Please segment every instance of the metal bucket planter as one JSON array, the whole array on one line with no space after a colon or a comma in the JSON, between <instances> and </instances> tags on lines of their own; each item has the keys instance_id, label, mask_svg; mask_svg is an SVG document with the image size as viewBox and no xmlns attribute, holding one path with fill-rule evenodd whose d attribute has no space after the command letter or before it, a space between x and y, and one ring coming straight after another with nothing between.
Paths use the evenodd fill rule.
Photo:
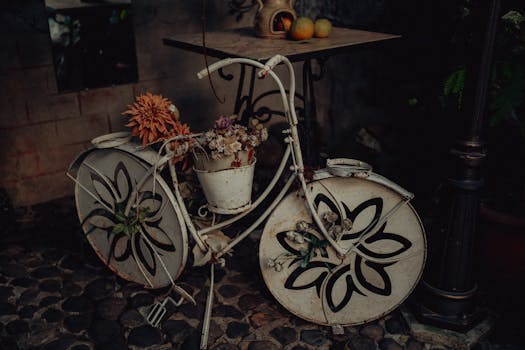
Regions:
<instances>
[{"instance_id":1,"label":"metal bucket planter","mask_svg":"<svg viewBox=\"0 0 525 350\"><path fill-rule=\"evenodd\" d=\"M196 165L194 168L202 188L207 201L209 210L215 213L224 214L234 214L242 212L251 207L251 196L255 163L257 159L253 158L249 161L249 164L238 167L231 167L233 158L214 160L200 157L196 157ZM248 163L246 154L246 162L241 161L241 165Z\"/></svg>"},{"instance_id":2,"label":"metal bucket planter","mask_svg":"<svg viewBox=\"0 0 525 350\"><path fill-rule=\"evenodd\" d=\"M252 160L249 156L249 151L239 151L236 158L234 155L227 156L216 160L212 159L206 154L202 152L195 152L193 156L194 156L194 168L199 170L214 171L222 170L234 167L234 162L239 162L240 166L244 166L249 165Z\"/></svg>"}]
</instances>

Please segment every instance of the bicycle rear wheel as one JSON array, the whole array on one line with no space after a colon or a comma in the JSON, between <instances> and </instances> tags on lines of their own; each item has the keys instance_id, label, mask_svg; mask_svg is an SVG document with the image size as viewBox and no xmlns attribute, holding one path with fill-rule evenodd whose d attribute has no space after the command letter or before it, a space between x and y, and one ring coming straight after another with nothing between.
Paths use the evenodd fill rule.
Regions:
<instances>
[{"instance_id":1,"label":"bicycle rear wheel","mask_svg":"<svg viewBox=\"0 0 525 350\"><path fill-rule=\"evenodd\" d=\"M316 204L318 213L322 216L328 212L337 213L335 224L341 226L345 217L353 222L352 228L341 233L339 243L344 249L353 249L343 257L338 256L334 249L330 247L310 217L305 200L298 193L291 193L279 204L267 221L260 242L259 256L262 274L266 284L278 302L295 315L314 323L325 325L354 325L368 322L381 317L402 303L414 289L422 274L426 253L426 243L423 226L413 207L396 192L380 184L361 178L327 178L308 184ZM385 221L380 219L388 213L393 215ZM294 239L300 232L302 239Z\"/></svg>"},{"instance_id":2,"label":"bicycle rear wheel","mask_svg":"<svg viewBox=\"0 0 525 350\"><path fill-rule=\"evenodd\" d=\"M159 288L167 286L181 274L186 262L188 247L187 234L180 211L170 188L158 173L155 179L155 191L153 191L153 177L149 176L135 197L131 194L148 170L149 166L141 160L128 153L113 149L100 149L92 152L81 162L77 175L77 183L75 189L77 212L87 239L99 257L113 271L122 278L141 284L149 288ZM123 217L124 208L132 200L132 208L127 218ZM133 222L140 214L142 218Z\"/></svg>"}]
</instances>

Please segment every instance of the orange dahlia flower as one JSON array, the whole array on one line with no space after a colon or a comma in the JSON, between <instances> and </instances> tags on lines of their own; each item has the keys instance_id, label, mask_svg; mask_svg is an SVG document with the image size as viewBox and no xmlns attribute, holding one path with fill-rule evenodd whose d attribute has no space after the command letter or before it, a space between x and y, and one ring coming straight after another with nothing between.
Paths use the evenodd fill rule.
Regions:
<instances>
[{"instance_id":1,"label":"orange dahlia flower","mask_svg":"<svg viewBox=\"0 0 525 350\"><path fill-rule=\"evenodd\" d=\"M128 109L121 114L130 116L129 121L125 126L133 128L132 135L139 137L143 145L164 140L170 133L171 129L176 127L179 116L178 112L174 105L166 98L161 95L155 95L148 93L136 97L136 102L128 106Z\"/></svg>"}]
</instances>

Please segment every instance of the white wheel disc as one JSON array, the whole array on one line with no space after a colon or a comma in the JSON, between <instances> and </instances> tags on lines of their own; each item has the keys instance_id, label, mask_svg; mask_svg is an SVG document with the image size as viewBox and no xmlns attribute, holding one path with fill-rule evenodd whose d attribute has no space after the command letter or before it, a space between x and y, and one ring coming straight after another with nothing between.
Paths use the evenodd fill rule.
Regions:
<instances>
[{"instance_id":1,"label":"white wheel disc","mask_svg":"<svg viewBox=\"0 0 525 350\"><path fill-rule=\"evenodd\" d=\"M423 271L426 252L424 229L413 207L408 203L401 204L390 218L382 223L380 219L404 199L399 194L384 186L364 179L354 178L328 178L308 184L320 215L331 211L338 215L337 225L345 218L352 219L353 225L351 229L342 233L339 243L345 250L352 247L351 252L339 258L334 249L329 246L309 215L305 200L296 193L291 193L282 201L269 218L261 237L259 257L263 277L270 291L281 305L297 316L314 323L325 325L355 325L376 319L391 311L405 300L415 287ZM307 242L299 243L286 235L290 231L298 232L296 225L301 221L307 223L309 233L304 236L312 242L312 238L326 248ZM304 260L304 252L314 251L310 259Z\"/></svg>"},{"instance_id":2,"label":"white wheel disc","mask_svg":"<svg viewBox=\"0 0 525 350\"><path fill-rule=\"evenodd\" d=\"M188 250L186 229L182 225L182 217L171 190L158 173L156 177L155 193L153 190L153 177L150 175L134 199L132 193L147 171L148 166L140 160L127 153L112 149L101 149L90 153L81 164L77 174L77 180L82 186L77 184L75 189L77 210L82 227L97 255L120 277L143 285L149 288L160 288L171 284L169 274L174 281L184 269ZM133 201L135 210L146 207L145 218L136 226L137 232L129 234L113 232L115 225L121 222L109 209L118 213L129 201Z\"/></svg>"}]
</instances>

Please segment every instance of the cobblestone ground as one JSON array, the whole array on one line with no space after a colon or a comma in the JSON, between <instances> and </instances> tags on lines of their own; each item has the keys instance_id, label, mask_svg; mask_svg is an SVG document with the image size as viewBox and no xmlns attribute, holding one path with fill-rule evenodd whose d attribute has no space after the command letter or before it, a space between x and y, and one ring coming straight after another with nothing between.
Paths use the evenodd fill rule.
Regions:
<instances>
[{"instance_id":1,"label":"cobblestone ground","mask_svg":"<svg viewBox=\"0 0 525 350\"><path fill-rule=\"evenodd\" d=\"M135 284L116 277L94 256L89 247L82 250L79 242L79 230L74 214L68 211L72 203L66 201L62 210L56 209L50 214L63 218L58 225L45 223L19 233L16 242L4 243L0 251L0 349L88 350L93 349L199 349L201 321L208 288L208 269L187 268L178 283L191 293L197 301L196 307L186 303L177 308L157 329L147 324L143 318L152 303L162 297L166 290L148 291ZM247 239L227 262L227 267L216 269L216 291L209 340L209 349L233 350L312 349L392 350L401 349L413 350L433 348L428 344L421 344L410 337L407 326L399 312L395 312L376 322L356 327L346 327L343 335L333 335L330 328L315 325L299 319L277 304L266 288L258 270L255 241Z\"/></svg>"}]
</instances>

